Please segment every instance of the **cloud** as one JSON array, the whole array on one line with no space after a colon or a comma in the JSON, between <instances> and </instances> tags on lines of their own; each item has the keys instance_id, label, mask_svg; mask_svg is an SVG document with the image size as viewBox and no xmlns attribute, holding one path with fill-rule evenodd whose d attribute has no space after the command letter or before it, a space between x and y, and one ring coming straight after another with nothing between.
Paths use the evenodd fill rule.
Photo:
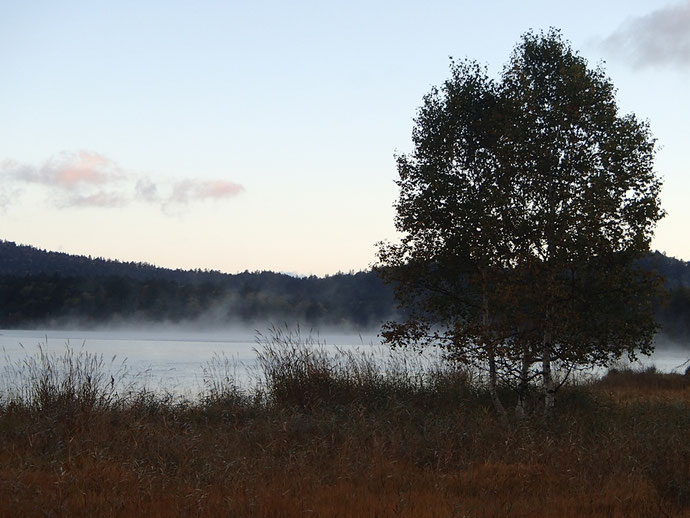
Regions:
<instances>
[{"instance_id":1,"label":"cloud","mask_svg":"<svg viewBox=\"0 0 690 518\"><path fill-rule=\"evenodd\" d=\"M74 190L83 185L104 185L122 179L123 174L118 165L101 154L85 151L80 151L76 153L64 153L51 157L40 167L36 167L7 160L3 162L3 169L9 170L14 177L25 182L36 183L67 190Z\"/></svg>"},{"instance_id":2,"label":"cloud","mask_svg":"<svg viewBox=\"0 0 690 518\"><path fill-rule=\"evenodd\" d=\"M158 186L153 181L148 178L141 178L136 182L135 189L136 194L138 198L148 202L154 202L159 199L158 192Z\"/></svg>"},{"instance_id":3,"label":"cloud","mask_svg":"<svg viewBox=\"0 0 690 518\"><path fill-rule=\"evenodd\" d=\"M198 181L200 180L184 180L174 184L170 198L168 200L169 203L187 204L192 201L201 201L209 199L221 200L220 199L233 197L241 193L244 189L241 185L222 180Z\"/></svg>"},{"instance_id":4,"label":"cloud","mask_svg":"<svg viewBox=\"0 0 690 518\"><path fill-rule=\"evenodd\" d=\"M74 195L67 198L61 205L65 207L86 207L109 208L121 207L127 204L128 200L119 193L100 191L89 195Z\"/></svg>"},{"instance_id":5,"label":"cloud","mask_svg":"<svg viewBox=\"0 0 690 518\"><path fill-rule=\"evenodd\" d=\"M80 151L73 153L64 152L49 158L40 166L24 164L8 159L0 161L0 211L11 204L21 190L17 185L36 184L42 186L48 194L48 200L61 209L72 207L93 208L104 208L123 207L135 202L157 205L165 212L169 212L171 207L181 207L207 200L223 200L236 196L245 189L241 185L224 180L185 180L174 182L157 182L148 177L123 170L113 161L102 154L86 151Z\"/></svg>"},{"instance_id":6,"label":"cloud","mask_svg":"<svg viewBox=\"0 0 690 518\"><path fill-rule=\"evenodd\" d=\"M20 194L20 190L14 190L2 187L0 187L0 212L4 213L8 207L12 204L13 200Z\"/></svg>"},{"instance_id":7,"label":"cloud","mask_svg":"<svg viewBox=\"0 0 690 518\"><path fill-rule=\"evenodd\" d=\"M602 41L600 45L604 51L624 58L637 68L668 66L684 69L690 68L690 0L685 0L681 2L670 4L646 15L628 20L613 33Z\"/></svg>"}]
</instances>

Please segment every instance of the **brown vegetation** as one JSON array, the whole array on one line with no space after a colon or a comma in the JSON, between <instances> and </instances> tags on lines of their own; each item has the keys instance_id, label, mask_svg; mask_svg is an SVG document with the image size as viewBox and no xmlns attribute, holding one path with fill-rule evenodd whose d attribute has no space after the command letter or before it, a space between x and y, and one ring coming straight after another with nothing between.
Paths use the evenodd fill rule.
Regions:
<instances>
[{"instance_id":1,"label":"brown vegetation","mask_svg":"<svg viewBox=\"0 0 690 518\"><path fill-rule=\"evenodd\" d=\"M398 364L377 365L373 359L343 353L335 359L316 346L305 347L288 339L267 345L261 357L262 383L248 395L233 386L231 378L220 375L208 382L206 394L194 401L143 391L118 391L109 376L98 376L102 364L85 354L64 357L61 370L55 357L23 365L25 387L0 399L0 516L206 516L475 517L590 516L615 517L690 516L690 376L624 371L611 372L598 381L563 388L556 421L547 424L538 418L502 426L492 412L490 398L482 382L466 372L440 367L427 369L421 374Z\"/></svg>"}]
</instances>

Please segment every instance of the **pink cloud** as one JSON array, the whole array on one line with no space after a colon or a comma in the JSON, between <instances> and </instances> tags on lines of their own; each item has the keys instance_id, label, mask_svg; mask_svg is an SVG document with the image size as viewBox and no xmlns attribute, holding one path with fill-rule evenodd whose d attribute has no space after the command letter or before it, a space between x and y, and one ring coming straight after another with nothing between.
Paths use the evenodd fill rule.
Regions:
<instances>
[{"instance_id":1,"label":"pink cloud","mask_svg":"<svg viewBox=\"0 0 690 518\"><path fill-rule=\"evenodd\" d=\"M198 197L202 199L205 198L222 198L235 196L243 190L242 186L231 182L219 180L209 181L200 183L198 187Z\"/></svg>"},{"instance_id":2,"label":"pink cloud","mask_svg":"<svg viewBox=\"0 0 690 518\"><path fill-rule=\"evenodd\" d=\"M120 194L109 192L100 191L89 195L77 195L69 197L65 202L61 203L61 206L65 207L69 206L74 207L86 207L109 208L124 206L127 202Z\"/></svg>"},{"instance_id":3,"label":"pink cloud","mask_svg":"<svg viewBox=\"0 0 690 518\"><path fill-rule=\"evenodd\" d=\"M209 180L187 179L172 183L167 182L159 183L146 176L141 176L122 169L113 161L100 153L85 151L65 152L52 156L40 166L18 162L8 159L0 161L0 189L5 184L11 187L13 183L31 183L45 186L50 200L59 208L76 207L123 207L135 201L151 204L161 204L164 212L174 207L206 200L224 200L240 194L244 189L241 185L223 180ZM11 197L4 195L0 190L0 208L10 204ZM161 190L167 191L166 195L161 194Z\"/></svg>"},{"instance_id":4,"label":"pink cloud","mask_svg":"<svg viewBox=\"0 0 690 518\"><path fill-rule=\"evenodd\" d=\"M210 180L206 181L190 180L183 180L173 185L173 189L169 201L170 202L185 204L196 200L215 199L217 200L236 196L244 190L243 186L230 182L222 180Z\"/></svg>"},{"instance_id":5,"label":"pink cloud","mask_svg":"<svg viewBox=\"0 0 690 518\"><path fill-rule=\"evenodd\" d=\"M113 163L100 154L85 152L81 151L72 159L47 169L48 172L54 174L56 183L69 188L81 182L92 184L102 184L107 182L111 176L109 172L114 167Z\"/></svg>"},{"instance_id":6,"label":"pink cloud","mask_svg":"<svg viewBox=\"0 0 690 518\"><path fill-rule=\"evenodd\" d=\"M16 178L27 182L38 183L67 190L73 190L81 185L103 185L121 179L123 175L119 167L112 161L103 155L86 151L80 151L76 153L62 153L47 160L40 168L7 160L2 163L3 170L8 171Z\"/></svg>"}]
</instances>

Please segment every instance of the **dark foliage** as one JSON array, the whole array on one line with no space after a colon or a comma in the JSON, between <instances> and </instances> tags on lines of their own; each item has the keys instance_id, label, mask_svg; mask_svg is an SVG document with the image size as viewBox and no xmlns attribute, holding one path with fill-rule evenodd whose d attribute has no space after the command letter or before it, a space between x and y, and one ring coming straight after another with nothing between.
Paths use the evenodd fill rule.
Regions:
<instances>
[{"instance_id":1,"label":"dark foliage","mask_svg":"<svg viewBox=\"0 0 690 518\"><path fill-rule=\"evenodd\" d=\"M297 278L273 272L247 272L231 275L218 272L171 270L143 263L130 263L51 252L0 240L0 326L7 328L46 324L55 325L68 321L89 324L114 323L130 319L153 321L176 321L193 319L210 314L219 322L234 320L250 322L268 315L279 320L298 320L310 325L326 323L347 324L361 328L374 327L395 312L391 288L383 283L374 272L339 274L324 278ZM658 302L657 317L666 336L679 341L690 336L690 263L655 252L640 262L644 269L658 272L664 277L670 292L666 300Z\"/></svg>"},{"instance_id":2,"label":"dark foliage","mask_svg":"<svg viewBox=\"0 0 690 518\"><path fill-rule=\"evenodd\" d=\"M378 253L379 265L390 267L386 277L395 287L395 297L411 312L406 320L386 322L382 334L391 347L444 347L454 361L487 369L493 388L499 377L524 395L532 379L542 378L545 415L551 415L558 386L552 373L555 363L573 368L606 365L624 355L650 354L657 329L653 307L662 280L652 273L639 271L638 260L647 256L656 224L664 215L659 199L661 181L654 172L655 142L647 123L618 111L614 86L601 67L591 68L556 28L545 32L523 34L497 81L489 78L487 70L474 61L451 62L451 77L425 96L412 130L413 151L397 157L399 198L395 205L395 225L401 236L399 243L381 243ZM498 414L506 414L498 398L494 398Z\"/></svg>"},{"instance_id":3,"label":"dark foliage","mask_svg":"<svg viewBox=\"0 0 690 518\"><path fill-rule=\"evenodd\" d=\"M4 241L0 243L0 327L16 327L42 325L113 323L132 320L160 322L166 321L177 322L202 318L214 323L265 321L269 319L299 321L309 325L338 325L361 329L377 328L383 320L390 316L393 306L392 293L373 272L342 273L322 278L314 276L302 278L271 272L245 272L233 275L216 272L171 270L141 263L127 263L45 251Z\"/></svg>"}]
</instances>

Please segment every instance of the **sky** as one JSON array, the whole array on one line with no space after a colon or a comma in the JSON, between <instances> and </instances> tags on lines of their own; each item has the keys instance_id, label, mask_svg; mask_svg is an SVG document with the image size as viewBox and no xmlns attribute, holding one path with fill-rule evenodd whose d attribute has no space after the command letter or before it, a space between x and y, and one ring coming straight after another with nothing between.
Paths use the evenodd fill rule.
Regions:
<instances>
[{"instance_id":1,"label":"sky","mask_svg":"<svg viewBox=\"0 0 690 518\"><path fill-rule=\"evenodd\" d=\"M558 2L541 0L388 2L230 1L0 1L0 238L51 250L189 269L213 269L228 272L271 270L307 275L366 269L375 262L376 241L396 239L393 204L397 198L395 153L411 152L413 120L425 94L449 76L449 57L477 59L497 77L523 32L557 27L591 65L602 64L616 87L620 110L648 121L660 147L655 168L663 181L662 204L668 214L658 227L652 247L690 261L690 177L687 173L690 111L690 1L629 0Z\"/></svg>"}]
</instances>

